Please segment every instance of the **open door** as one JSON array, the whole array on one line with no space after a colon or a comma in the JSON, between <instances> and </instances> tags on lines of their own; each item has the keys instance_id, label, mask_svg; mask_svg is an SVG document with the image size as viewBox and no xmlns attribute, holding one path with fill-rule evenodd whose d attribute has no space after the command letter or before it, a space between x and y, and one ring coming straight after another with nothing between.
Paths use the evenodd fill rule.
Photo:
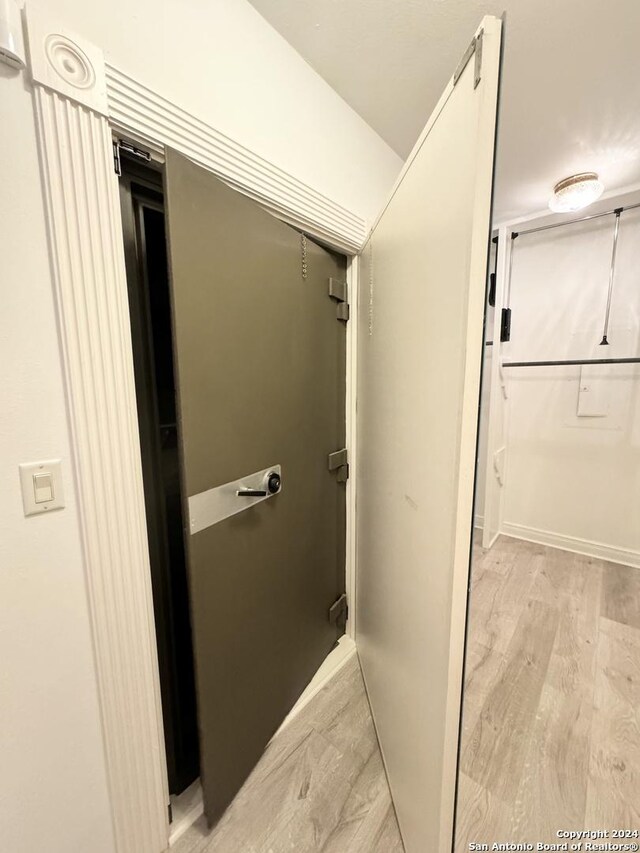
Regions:
<instances>
[{"instance_id":1,"label":"open door","mask_svg":"<svg viewBox=\"0 0 640 853\"><path fill-rule=\"evenodd\" d=\"M357 645L397 814L407 853L451 851L472 520L475 463L500 58L501 21L487 16L415 147L362 254L359 301L357 506L358 510Z\"/></svg>"},{"instance_id":2,"label":"open door","mask_svg":"<svg viewBox=\"0 0 640 853\"><path fill-rule=\"evenodd\" d=\"M186 546L194 647L202 780L206 816L214 824L239 789L269 741L345 627L329 617L329 609L345 590L345 473L340 452L345 444L345 322L337 317L345 284L345 259L328 252L182 156L168 150L166 158L166 194L178 407L178 430L186 524Z\"/></svg>"}]
</instances>

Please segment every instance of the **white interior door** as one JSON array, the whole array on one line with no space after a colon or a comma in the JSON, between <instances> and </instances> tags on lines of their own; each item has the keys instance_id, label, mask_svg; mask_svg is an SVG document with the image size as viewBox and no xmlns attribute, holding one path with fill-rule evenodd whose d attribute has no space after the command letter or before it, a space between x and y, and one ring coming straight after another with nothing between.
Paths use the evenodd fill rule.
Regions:
<instances>
[{"instance_id":1,"label":"white interior door","mask_svg":"<svg viewBox=\"0 0 640 853\"><path fill-rule=\"evenodd\" d=\"M451 851L472 518L478 410L500 56L501 21L485 17L463 68L452 78L409 159L362 255L359 294L357 506L358 510L357 641L370 701L407 853Z\"/></svg>"}]
</instances>

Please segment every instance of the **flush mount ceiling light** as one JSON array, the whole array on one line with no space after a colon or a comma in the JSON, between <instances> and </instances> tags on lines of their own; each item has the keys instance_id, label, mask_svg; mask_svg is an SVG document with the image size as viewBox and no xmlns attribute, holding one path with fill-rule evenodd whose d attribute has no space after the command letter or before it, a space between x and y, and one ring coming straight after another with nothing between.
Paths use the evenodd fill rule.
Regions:
<instances>
[{"instance_id":1,"label":"flush mount ceiling light","mask_svg":"<svg viewBox=\"0 0 640 853\"><path fill-rule=\"evenodd\" d=\"M549 207L552 211L560 213L577 211L589 205L599 198L605 188L595 172L585 172L563 179L555 185L553 197L549 200Z\"/></svg>"}]
</instances>

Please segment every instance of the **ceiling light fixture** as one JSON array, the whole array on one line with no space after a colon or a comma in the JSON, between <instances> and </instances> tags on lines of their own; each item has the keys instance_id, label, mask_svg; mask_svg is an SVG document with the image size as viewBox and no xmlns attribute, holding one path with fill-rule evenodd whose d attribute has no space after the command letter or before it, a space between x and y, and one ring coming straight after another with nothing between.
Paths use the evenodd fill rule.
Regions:
<instances>
[{"instance_id":1,"label":"ceiling light fixture","mask_svg":"<svg viewBox=\"0 0 640 853\"><path fill-rule=\"evenodd\" d=\"M553 212L562 213L577 211L589 205L598 199L605 188L595 172L585 172L563 179L554 186L554 194L549 202L549 207Z\"/></svg>"}]
</instances>

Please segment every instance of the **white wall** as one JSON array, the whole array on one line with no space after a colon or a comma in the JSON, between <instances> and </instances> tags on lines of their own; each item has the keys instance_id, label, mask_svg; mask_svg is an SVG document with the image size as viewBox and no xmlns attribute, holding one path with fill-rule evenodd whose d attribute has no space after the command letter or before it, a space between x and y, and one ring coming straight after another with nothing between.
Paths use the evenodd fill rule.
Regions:
<instances>
[{"instance_id":1,"label":"white wall","mask_svg":"<svg viewBox=\"0 0 640 853\"><path fill-rule=\"evenodd\" d=\"M69 436L45 228L31 94L26 77L0 69L0 109L4 118L0 165L0 259L3 286L0 319L0 379L3 405L0 409L0 645L2 672L0 707L0 848L16 853L112 853L113 847L77 510L69 454ZM46 8L64 24L102 46L110 60L244 144L361 215L372 219L401 166L398 158L243 0L136 2L87 3L83 0L49 0ZM23 517L17 467L20 462L55 457L63 458L67 507L49 516Z\"/></svg>"},{"instance_id":2,"label":"white wall","mask_svg":"<svg viewBox=\"0 0 640 853\"><path fill-rule=\"evenodd\" d=\"M600 553L586 543L594 543L620 550L619 559L640 560L640 371L637 365L600 369L608 414L604 417L577 417L580 369L576 367L522 368L507 370L509 401L504 519L506 532L543 531L566 539L565 546ZM518 237L515 241L512 284L512 339L503 349L504 360L553 359L639 355L640 301L638 274L640 267L640 210L622 213L611 318L610 347L599 347L606 301L614 221L613 217ZM593 378L584 382L593 387ZM614 199L606 207L615 208Z\"/></svg>"},{"instance_id":3,"label":"white wall","mask_svg":"<svg viewBox=\"0 0 640 853\"><path fill-rule=\"evenodd\" d=\"M349 209L371 220L376 216L403 163L383 141L245 0L114 0L100 3L83 0L47 0L47 9L80 34L104 48L106 59L179 105Z\"/></svg>"}]
</instances>

